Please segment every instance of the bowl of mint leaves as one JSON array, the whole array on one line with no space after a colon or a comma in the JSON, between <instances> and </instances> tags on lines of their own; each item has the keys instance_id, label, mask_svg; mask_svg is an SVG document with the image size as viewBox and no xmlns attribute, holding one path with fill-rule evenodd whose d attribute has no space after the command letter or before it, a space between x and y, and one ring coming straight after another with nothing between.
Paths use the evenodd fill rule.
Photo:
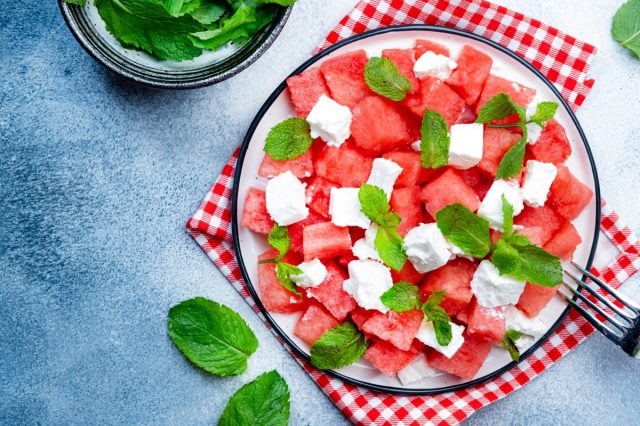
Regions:
<instances>
[{"instance_id":1,"label":"bowl of mint leaves","mask_svg":"<svg viewBox=\"0 0 640 426\"><path fill-rule=\"evenodd\" d=\"M110 70L133 81L149 86L168 89L184 89L200 87L220 82L240 72L250 65L268 49L284 26L295 0L59 0L59 4L66 23L77 40L93 58Z\"/></svg>"}]
</instances>

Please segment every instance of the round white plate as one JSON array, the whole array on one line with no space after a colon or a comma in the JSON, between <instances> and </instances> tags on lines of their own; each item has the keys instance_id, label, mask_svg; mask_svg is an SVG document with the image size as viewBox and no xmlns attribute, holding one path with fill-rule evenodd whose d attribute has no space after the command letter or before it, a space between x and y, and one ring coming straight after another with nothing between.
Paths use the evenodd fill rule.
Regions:
<instances>
[{"instance_id":1,"label":"round white plate","mask_svg":"<svg viewBox=\"0 0 640 426\"><path fill-rule=\"evenodd\" d=\"M291 75L297 74L308 68L316 67L329 58L352 50L363 49L371 56L379 56L384 48L411 48L417 38L427 39L446 45L451 51L454 59L463 45L467 44L491 56L493 60L492 73L535 89L542 99L557 101L560 105L555 118L565 127L573 152L566 164L576 176L593 190L594 197L578 218L573 222L583 241L576 250L574 260L578 263L590 267L597 240L600 211L600 200L596 169L586 139L573 113L553 85L530 64L506 49L484 38L452 29L422 25L413 25L376 30L347 39L311 58ZM247 191L252 187L264 187L267 180L256 175L264 154L263 143L270 128L279 122L295 115L283 82L274 92L261 109L251 126L242 146L235 177L233 199L233 231L238 262L251 292L265 315L283 339L304 357L308 357L310 346L293 334L294 327L302 313L284 314L267 312L260 302L257 268L257 256L268 248L265 238L239 226ZM441 373L408 386L403 386L396 377L390 377L381 373L363 358L352 365L330 372L335 375L352 383L381 391L420 394L445 392L469 386L488 379L515 365L506 351L494 346L489 356L473 380L461 379L445 373ZM541 313L540 317L548 327L548 332L520 358L523 359L536 349L554 330L568 311L567 304L556 296Z\"/></svg>"}]
</instances>

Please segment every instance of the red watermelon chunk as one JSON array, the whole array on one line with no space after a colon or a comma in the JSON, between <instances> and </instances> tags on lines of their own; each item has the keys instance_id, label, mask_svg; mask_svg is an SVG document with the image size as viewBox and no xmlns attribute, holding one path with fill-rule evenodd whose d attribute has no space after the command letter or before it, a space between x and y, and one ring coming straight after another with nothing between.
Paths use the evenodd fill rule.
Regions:
<instances>
[{"instance_id":1,"label":"red watermelon chunk","mask_svg":"<svg viewBox=\"0 0 640 426\"><path fill-rule=\"evenodd\" d=\"M267 310L271 312L291 312L304 309L306 305L306 300L295 295L284 288L276 276L274 263L258 263L258 285L260 292L260 299ZM274 249L270 249L259 256L259 260L270 259L274 258L279 253Z\"/></svg>"},{"instance_id":2,"label":"red watermelon chunk","mask_svg":"<svg viewBox=\"0 0 640 426\"><path fill-rule=\"evenodd\" d=\"M491 186L493 182L493 179L489 179L482 175L477 167L473 167L468 169L460 171L462 176L466 183L474 189L478 195L479 199L483 200Z\"/></svg>"},{"instance_id":3,"label":"red watermelon chunk","mask_svg":"<svg viewBox=\"0 0 640 426\"><path fill-rule=\"evenodd\" d=\"M571 260L578 245L582 242L581 238L576 229L571 222L566 221L551 239L544 245L544 249L550 253L565 260Z\"/></svg>"},{"instance_id":4,"label":"red watermelon chunk","mask_svg":"<svg viewBox=\"0 0 640 426\"><path fill-rule=\"evenodd\" d=\"M431 77L425 77L420 80L419 90L414 94L409 95L402 101L403 105L413 112L418 117L422 118L427 109L438 112L442 115L450 126L456 122L462 114L464 107L464 100L459 96L446 84L437 78Z\"/></svg>"},{"instance_id":5,"label":"red watermelon chunk","mask_svg":"<svg viewBox=\"0 0 640 426\"><path fill-rule=\"evenodd\" d=\"M442 55L447 56L451 56L448 48L438 43L428 40L422 39L418 39L415 43L415 57L416 59L423 55L426 51L432 51L433 53Z\"/></svg>"},{"instance_id":6,"label":"red watermelon chunk","mask_svg":"<svg viewBox=\"0 0 640 426\"><path fill-rule=\"evenodd\" d=\"M313 345L324 333L338 325L340 323L320 305L316 303L310 303L309 306L303 315L298 321L294 329L294 334L310 345Z\"/></svg>"},{"instance_id":7,"label":"red watermelon chunk","mask_svg":"<svg viewBox=\"0 0 640 426\"><path fill-rule=\"evenodd\" d=\"M356 324L358 328L362 331L364 325L373 314L378 311L371 310L367 310L358 306L356 306L350 313L351 320ZM366 332L364 336L367 336ZM369 337L366 338L369 339Z\"/></svg>"},{"instance_id":8,"label":"red watermelon chunk","mask_svg":"<svg viewBox=\"0 0 640 426\"><path fill-rule=\"evenodd\" d=\"M291 243L290 244L290 250L300 254L304 253L303 252L303 236L304 230L308 225L312 225L317 223L326 222L326 218L319 215L312 211L310 211L308 217L305 219L288 226L288 229Z\"/></svg>"},{"instance_id":9,"label":"red watermelon chunk","mask_svg":"<svg viewBox=\"0 0 640 426\"><path fill-rule=\"evenodd\" d=\"M535 209L527 205L522 212L514 220L514 224L526 227L537 227L541 229L542 233L539 237L540 245L546 244L561 226L564 222L564 219L549 206L546 205Z\"/></svg>"},{"instance_id":10,"label":"red watermelon chunk","mask_svg":"<svg viewBox=\"0 0 640 426\"><path fill-rule=\"evenodd\" d=\"M255 232L267 235L273 227L275 223L271 218L266 208L266 204L265 191L257 188L250 188L245 201L245 205L242 216L242 226L243 226Z\"/></svg>"},{"instance_id":11,"label":"red watermelon chunk","mask_svg":"<svg viewBox=\"0 0 640 426\"><path fill-rule=\"evenodd\" d=\"M359 187L366 182L370 174L373 162L373 158L364 154L355 147L352 142L347 141L338 148L336 147L327 146L320 152L315 161L315 169L317 174L328 180L336 183L341 187Z\"/></svg>"},{"instance_id":12,"label":"red watermelon chunk","mask_svg":"<svg viewBox=\"0 0 640 426\"><path fill-rule=\"evenodd\" d=\"M473 296L470 284L476 269L476 264L466 259L457 257L440 268L428 273L420 288L420 292L424 301L430 294L436 291L445 290L445 296L441 305L449 315L453 316L463 311L470 302Z\"/></svg>"},{"instance_id":13,"label":"red watermelon chunk","mask_svg":"<svg viewBox=\"0 0 640 426\"><path fill-rule=\"evenodd\" d=\"M376 153L384 151L389 151L407 145L411 140L407 124L400 111L395 105L379 96L370 96L361 100L353 109L353 117L351 125L352 138L357 146L369 152Z\"/></svg>"},{"instance_id":14,"label":"red watermelon chunk","mask_svg":"<svg viewBox=\"0 0 640 426\"><path fill-rule=\"evenodd\" d=\"M349 277L345 271L340 268L335 262L326 262L327 276L323 282L317 287L310 288L306 291L308 296L319 301L338 321L343 321L346 317L356 306L355 300L347 293L343 290L343 281Z\"/></svg>"},{"instance_id":15,"label":"red watermelon chunk","mask_svg":"<svg viewBox=\"0 0 640 426\"><path fill-rule=\"evenodd\" d=\"M393 282L398 282L403 281L418 285L425 275L415 270L415 269L410 261L406 263L400 271L391 270Z\"/></svg>"},{"instance_id":16,"label":"red watermelon chunk","mask_svg":"<svg viewBox=\"0 0 640 426\"><path fill-rule=\"evenodd\" d=\"M320 70L331 93L331 98L340 104L352 108L361 100L365 97L373 94L367 85L364 79L364 69L368 61L367 53L363 50L357 50L334 57L326 61L320 66Z\"/></svg>"},{"instance_id":17,"label":"red watermelon chunk","mask_svg":"<svg viewBox=\"0 0 640 426\"><path fill-rule=\"evenodd\" d=\"M306 190L306 199L308 207L313 211L326 218L330 218L329 211L331 189L339 186L320 176L314 176L308 183Z\"/></svg>"},{"instance_id":18,"label":"red watermelon chunk","mask_svg":"<svg viewBox=\"0 0 640 426\"><path fill-rule=\"evenodd\" d=\"M493 61L489 56L467 45L464 45L457 60L458 67L454 71L447 81L447 84L463 98L467 105L474 105L480 95L486 80L489 75Z\"/></svg>"},{"instance_id":19,"label":"red watermelon chunk","mask_svg":"<svg viewBox=\"0 0 640 426\"><path fill-rule=\"evenodd\" d=\"M465 333L465 340L462 346L451 358L447 358L437 351L433 350L428 353L428 362L430 366L454 375L464 379L471 379L477 374L491 350L491 343L474 335Z\"/></svg>"},{"instance_id":20,"label":"red watermelon chunk","mask_svg":"<svg viewBox=\"0 0 640 426\"><path fill-rule=\"evenodd\" d=\"M314 173L312 157L311 151L309 150L300 156L289 160L274 160L270 155L265 154L258 170L258 175L264 177L273 177L290 170L297 178L305 178L309 177Z\"/></svg>"},{"instance_id":21,"label":"red watermelon chunk","mask_svg":"<svg viewBox=\"0 0 640 426\"><path fill-rule=\"evenodd\" d=\"M546 234L544 229L540 227L534 226L524 227L523 229L519 229L518 232L528 238L530 242L537 246L541 247L543 245L542 242Z\"/></svg>"},{"instance_id":22,"label":"red watermelon chunk","mask_svg":"<svg viewBox=\"0 0 640 426\"><path fill-rule=\"evenodd\" d=\"M413 93L417 90L419 85L413 69L416 60L414 59L415 53L414 49L384 49L381 56L390 59L394 63L402 75L406 77L410 81L412 88L409 93Z\"/></svg>"},{"instance_id":23,"label":"red watermelon chunk","mask_svg":"<svg viewBox=\"0 0 640 426\"><path fill-rule=\"evenodd\" d=\"M351 253L346 253L337 258L337 262L342 268L347 269L350 262L358 259ZM358 241L352 237L352 241Z\"/></svg>"},{"instance_id":24,"label":"red watermelon chunk","mask_svg":"<svg viewBox=\"0 0 640 426\"><path fill-rule=\"evenodd\" d=\"M324 259L335 257L351 250L352 243L348 228L344 227L338 227L330 222L323 222L306 226L303 230L303 251L305 261L310 261L315 258Z\"/></svg>"},{"instance_id":25,"label":"red watermelon chunk","mask_svg":"<svg viewBox=\"0 0 640 426\"><path fill-rule=\"evenodd\" d=\"M536 90L514 82L493 75L489 75L486 81L476 107L476 113L483 107L486 102L494 96L500 93L505 93L517 104L525 108L532 101L536 94ZM516 113L513 115L494 122L496 123L515 123L520 120Z\"/></svg>"},{"instance_id":26,"label":"red watermelon chunk","mask_svg":"<svg viewBox=\"0 0 640 426\"><path fill-rule=\"evenodd\" d=\"M319 68L311 68L297 75L287 79L287 83L288 89L293 106L297 116L306 117L323 93L328 96L329 92Z\"/></svg>"},{"instance_id":27,"label":"red watermelon chunk","mask_svg":"<svg viewBox=\"0 0 640 426\"><path fill-rule=\"evenodd\" d=\"M395 182L395 188L404 187L409 187L418 184L422 174L422 167L420 157L420 153L415 151L407 151L404 150L400 151L393 151L384 153L383 158L393 161L404 169Z\"/></svg>"},{"instance_id":28,"label":"red watermelon chunk","mask_svg":"<svg viewBox=\"0 0 640 426\"><path fill-rule=\"evenodd\" d=\"M375 311L367 321L363 324L362 329L365 332L376 336L391 343L398 348L406 351L410 349L422 321L423 313L419 310L415 310L399 313L390 310L385 314Z\"/></svg>"},{"instance_id":29,"label":"red watermelon chunk","mask_svg":"<svg viewBox=\"0 0 640 426\"><path fill-rule=\"evenodd\" d=\"M483 156L477 167L481 171L490 177L495 178L501 161L503 157L510 148L518 142L520 135L501 128L492 128L485 126L484 132L483 149Z\"/></svg>"},{"instance_id":30,"label":"red watermelon chunk","mask_svg":"<svg viewBox=\"0 0 640 426\"><path fill-rule=\"evenodd\" d=\"M392 376L396 374L414 360L420 352L417 349L413 348L407 351L402 350L384 340L379 340L369 347L365 353L364 357L370 361L376 368L386 375Z\"/></svg>"},{"instance_id":31,"label":"red watermelon chunk","mask_svg":"<svg viewBox=\"0 0 640 426\"><path fill-rule=\"evenodd\" d=\"M401 219L401 221L398 227L398 233L404 237L409 230L417 226L424 221L424 218L419 197L420 193L420 186L410 186L412 187L397 188L392 193L390 201L391 210L399 215Z\"/></svg>"},{"instance_id":32,"label":"red watermelon chunk","mask_svg":"<svg viewBox=\"0 0 640 426\"><path fill-rule=\"evenodd\" d=\"M526 283L523 293L522 293L516 306L528 316L533 317L537 316L553 297L557 292L558 287L546 287L536 284Z\"/></svg>"},{"instance_id":33,"label":"red watermelon chunk","mask_svg":"<svg viewBox=\"0 0 640 426\"><path fill-rule=\"evenodd\" d=\"M420 194L420 198L424 203L427 211L434 219L437 212L448 205L455 203L460 203L472 211L476 211L480 203L478 196L472 187L466 183L459 172L449 167L444 173L430 182L423 186Z\"/></svg>"},{"instance_id":34,"label":"red watermelon chunk","mask_svg":"<svg viewBox=\"0 0 640 426\"><path fill-rule=\"evenodd\" d=\"M558 165L558 172L556 177L551 186L549 197L549 203L559 214L568 220L572 220L578 216L587 205L593 196L592 190L573 175L568 168L562 165Z\"/></svg>"},{"instance_id":35,"label":"red watermelon chunk","mask_svg":"<svg viewBox=\"0 0 640 426\"><path fill-rule=\"evenodd\" d=\"M506 324L505 320L504 307L490 308L486 308L479 305L475 299L470 306L468 313L468 323L467 332L471 335L479 337L492 343L500 343L504 337L506 329Z\"/></svg>"},{"instance_id":36,"label":"red watermelon chunk","mask_svg":"<svg viewBox=\"0 0 640 426\"><path fill-rule=\"evenodd\" d=\"M527 147L533 158L539 161L553 163L557 165L564 163L572 153L571 145L566 135L565 129L556 120L552 119L546 125L536 143L532 145L530 143Z\"/></svg>"}]
</instances>

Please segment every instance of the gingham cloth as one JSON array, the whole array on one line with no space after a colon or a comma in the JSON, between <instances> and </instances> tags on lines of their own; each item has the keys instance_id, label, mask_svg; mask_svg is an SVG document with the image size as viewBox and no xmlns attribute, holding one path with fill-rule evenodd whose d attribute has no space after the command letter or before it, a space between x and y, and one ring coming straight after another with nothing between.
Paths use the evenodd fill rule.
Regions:
<instances>
[{"instance_id":1,"label":"gingham cloth","mask_svg":"<svg viewBox=\"0 0 640 426\"><path fill-rule=\"evenodd\" d=\"M526 384L594 332L592 327L573 310L552 336L538 349L515 367L492 380L467 389L433 396L399 396L375 392L347 384L316 369L294 353L269 325L249 293L236 261L232 245L230 201L238 150L224 167L198 210L187 223L188 231L209 257L278 339L343 413L355 424L442 424L449 425L458 424L475 411L505 396ZM364 0L330 33L320 49L356 33L382 26L411 23L426 23L455 27L490 38L514 51L535 65L555 84L574 109L581 105L594 82L586 78L587 64L597 49L540 22L491 3L465 0L446 1L400 0ZM592 271L616 288L640 268L640 242L614 212L603 201L601 231L617 248L617 254L613 260L597 258L596 264L605 266Z\"/></svg>"}]
</instances>

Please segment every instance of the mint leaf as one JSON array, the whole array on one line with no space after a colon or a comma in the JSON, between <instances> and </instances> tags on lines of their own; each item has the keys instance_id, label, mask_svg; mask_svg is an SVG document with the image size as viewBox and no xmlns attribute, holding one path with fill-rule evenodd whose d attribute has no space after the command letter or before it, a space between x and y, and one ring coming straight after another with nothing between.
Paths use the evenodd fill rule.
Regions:
<instances>
[{"instance_id":1,"label":"mint leaf","mask_svg":"<svg viewBox=\"0 0 640 426\"><path fill-rule=\"evenodd\" d=\"M456 203L445 207L436 213L436 220L438 228L449 241L458 247L464 252L474 257L482 259L488 254L491 247L491 241L489 233L489 224L487 220L478 216L461 204Z\"/></svg>"},{"instance_id":2,"label":"mint leaf","mask_svg":"<svg viewBox=\"0 0 640 426\"><path fill-rule=\"evenodd\" d=\"M371 57L365 67L364 72L364 77L365 81L371 90L378 94L394 101L402 101L406 95L412 88L410 81L403 75L400 72L395 64L387 58L381 57Z\"/></svg>"},{"instance_id":3,"label":"mint leaf","mask_svg":"<svg viewBox=\"0 0 640 426\"><path fill-rule=\"evenodd\" d=\"M204 25L210 25L216 22L222 18L226 11L226 8L223 3L215 1L208 0L204 0L198 8L190 12L190 14L195 20Z\"/></svg>"},{"instance_id":4,"label":"mint leaf","mask_svg":"<svg viewBox=\"0 0 640 426\"><path fill-rule=\"evenodd\" d=\"M421 163L424 168L438 168L448 165L448 160L450 140L447 122L441 114L435 111L426 110L421 125Z\"/></svg>"},{"instance_id":5,"label":"mint leaf","mask_svg":"<svg viewBox=\"0 0 640 426\"><path fill-rule=\"evenodd\" d=\"M292 5L297 1L295 0L257 0L258 3L269 4L277 4L283 6L288 6Z\"/></svg>"},{"instance_id":6,"label":"mint leaf","mask_svg":"<svg viewBox=\"0 0 640 426\"><path fill-rule=\"evenodd\" d=\"M70 4L81 6L83 7L86 6L86 0L64 0L65 3Z\"/></svg>"},{"instance_id":7,"label":"mint leaf","mask_svg":"<svg viewBox=\"0 0 640 426\"><path fill-rule=\"evenodd\" d=\"M417 286L407 282L402 281L395 284L380 297L383 304L398 313L420 308L421 304L421 299L418 287Z\"/></svg>"},{"instance_id":8,"label":"mint leaf","mask_svg":"<svg viewBox=\"0 0 640 426\"><path fill-rule=\"evenodd\" d=\"M445 295L444 289L439 291L434 291L423 305L423 311L427 319L433 323L435 335L437 340L440 345L445 346L451 342L452 338L452 330L450 318L444 309L440 305L444 299Z\"/></svg>"},{"instance_id":9,"label":"mint leaf","mask_svg":"<svg viewBox=\"0 0 640 426\"><path fill-rule=\"evenodd\" d=\"M218 426L251 426L255 425L286 426L290 415L290 392L287 384L277 371L273 370L259 376L252 381L242 386L229 400L218 422Z\"/></svg>"},{"instance_id":10,"label":"mint leaf","mask_svg":"<svg viewBox=\"0 0 640 426\"><path fill-rule=\"evenodd\" d=\"M225 306L201 297L184 301L170 309L168 315L168 332L171 339L183 355L195 365L210 373L220 376L229 376L242 374L247 368L247 358L258 348L258 342L253 332L236 312Z\"/></svg>"},{"instance_id":11,"label":"mint leaf","mask_svg":"<svg viewBox=\"0 0 640 426\"><path fill-rule=\"evenodd\" d=\"M537 104L535 113L531 116L529 120L537 124L541 127L544 128L547 122L552 119L555 114L557 110L559 105L555 102L546 101Z\"/></svg>"},{"instance_id":12,"label":"mint leaf","mask_svg":"<svg viewBox=\"0 0 640 426\"><path fill-rule=\"evenodd\" d=\"M611 31L614 38L617 41L624 47L631 51L636 57L640 58L640 0L629 0L619 8L614 17Z\"/></svg>"},{"instance_id":13,"label":"mint leaf","mask_svg":"<svg viewBox=\"0 0 640 426\"><path fill-rule=\"evenodd\" d=\"M440 305L444 299L446 292L445 290L439 290L431 293L425 303L425 304L429 309L436 306Z\"/></svg>"},{"instance_id":14,"label":"mint leaf","mask_svg":"<svg viewBox=\"0 0 640 426\"><path fill-rule=\"evenodd\" d=\"M337 369L351 364L361 358L367 349L367 345L364 336L352 322L345 322L324 333L311 347L310 351L311 357L311 364L320 369Z\"/></svg>"},{"instance_id":15,"label":"mint leaf","mask_svg":"<svg viewBox=\"0 0 640 426\"><path fill-rule=\"evenodd\" d=\"M358 196L361 206L361 211L371 220L381 225L386 224L386 216L390 209L386 194L381 188L368 184L364 184L359 188Z\"/></svg>"},{"instance_id":16,"label":"mint leaf","mask_svg":"<svg viewBox=\"0 0 640 426\"><path fill-rule=\"evenodd\" d=\"M507 330L503 339L501 343L502 347L508 351L513 361L519 361L520 357L520 353L515 343L522 335L522 333L518 331L514 330Z\"/></svg>"},{"instance_id":17,"label":"mint leaf","mask_svg":"<svg viewBox=\"0 0 640 426\"><path fill-rule=\"evenodd\" d=\"M523 134L519 141L507 151L501 160L496 175L496 179L504 179L516 177L522 170L527 141L527 130L523 125L522 130Z\"/></svg>"},{"instance_id":18,"label":"mint leaf","mask_svg":"<svg viewBox=\"0 0 640 426\"><path fill-rule=\"evenodd\" d=\"M308 151L313 141L310 135L310 127L307 121L303 118L289 118L274 126L269 132L266 139L264 147L264 151L268 154L275 160L289 160L298 157Z\"/></svg>"},{"instance_id":19,"label":"mint leaf","mask_svg":"<svg viewBox=\"0 0 640 426\"><path fill-rule=\"evenodd\" d=\"M175 17L179 17L191 12L200 7L201 0L163 0L164 5L169 14Z\"/></svg>"},{"instance_id":20,"label":"mint leaf","mask_svg":"<svg viewBox=\"0 0 640 426\"><path fill-rule=\"evenodd\" d=\"M548 287L553 287L562 282L563 272L562 266L559 258L532 244L517 244L512 237L507 242L503 238L497 242L492 258L492 262L498 269L502 275L506 274L523 281Z\"/></svg>"},{"instance_id":21,"label":"mint leaf","mask_svg":"<svg viewBox=\"0 0 640 426\"><path fill-rule=\"evenodd\" d=\"M524 108L517 104L505 93L499 93L488 100L478 113L476 123L488 123L508 117L517 113L521 121L525 121L526 113Z\"/></svg>"},{"instance_id":22,"label":"mint leaf","mask_svg":"<svg viewBox=\"0 0 640 426\"><path fill-rule=\"evenodd\" d=\"M405 265L407 258L403 246L403 240L396 230L397 224L396 227L384 226L386 227L379 227L374 241L374 245L383 262L391 268L399 272Z\"/></svg>"},{"instance_id":23,"label":"mint leaf","mask_svg":"<svg viewBox=\"0 0 640 426\"><path fill-rule=\"evenodd\" d=\"M290 238L287 226L279 226L278 224L274 224L274 225L268 236L267 240L270 245L278 250L280 259L286 255L289 250L290 246Z\"/></svg>"},{"instance_id":24,"label":"mint leaf","mask_svg":"<svg viewBox=\"0 0 640 426\"><path fill-rule=\"evenodd\" d=\"M301 297L300 293L297 289L295 283L291 280L290 275L298 275L304 273L301 269L294 265L282 261L288 252L290 247L290 238L287 227L274 224L274 225L268 236L267 242L280 253L273 259L263 259L258 262L262 264L267 263L275 263L275 268L276 276L284 288L298 296Z\"/></svg>"},{"instance_id":25,"label":"mint leaf","mask_svg":"<svg viewBox=\"0 0 640 426\"><path fill-rule=\"evenodd\" d=\"M503 238L508 238L512 234L513 228L513 223L514 209L513 207L506 198L503 193L501 197L502 202L503 222Z\"/></svg>"},{"instance_id":26,"label":"mint leaf","mask_svg":"<svg viewBox=\"0 0 640 426\"><path fill-rule=\"evenodd\" d=\"M294 282L290 279L290 275L299 275L303 273L301 269L294 265L280 261L277 261L276 266L276 275L282 286L289 291L294 294L301 297L300 293L297 289Z\"/></svg>"}]
</instances>

